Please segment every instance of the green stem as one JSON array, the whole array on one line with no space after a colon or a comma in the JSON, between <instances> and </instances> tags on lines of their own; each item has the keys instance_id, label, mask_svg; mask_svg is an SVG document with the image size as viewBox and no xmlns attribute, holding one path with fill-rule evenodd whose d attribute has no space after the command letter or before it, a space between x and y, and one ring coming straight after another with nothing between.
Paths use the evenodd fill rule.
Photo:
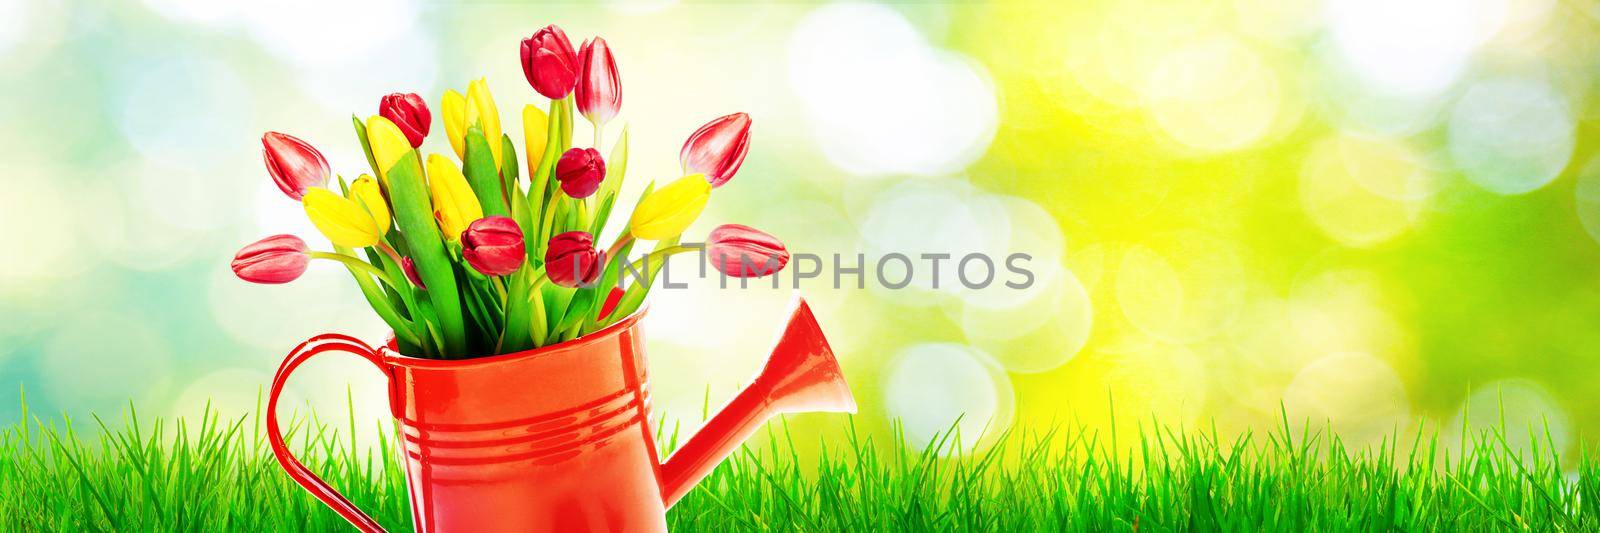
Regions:
<instances>
[{"instance_id":1,"label":"green stem","mask_svg":"<svg viewBox=\"0 0 1600 533\"><path fill-rule=\"evenodd\" d=\"M314 259L323 259L336 261L350 267L372 275L396 291L403 290L387 273L368 263L357 258L341 254L316 251L311 251L307 254Z\"/></svg>"},{"instance_id":2,"label":"green stem","mask_svg":"<svg viewBox=\"0 0 1600 533\"><path fill-rule=\"evenodd\" d=\"M372 309L391 327L400 343L419 344L420 339L412 330L416 324L400 317L389 300L385 298L380 288L356 266L346 263L346 267L357 283L363 295L367 300Z\"/></svg>"}]
</instances>

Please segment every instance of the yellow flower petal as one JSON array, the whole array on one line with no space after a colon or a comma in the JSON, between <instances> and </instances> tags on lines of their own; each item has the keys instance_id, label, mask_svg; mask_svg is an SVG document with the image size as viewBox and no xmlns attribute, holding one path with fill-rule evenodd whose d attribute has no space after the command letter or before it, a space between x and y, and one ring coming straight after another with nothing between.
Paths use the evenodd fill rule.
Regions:
<instances>
[{"instance_id":1,"label":"yellow flower petal","mask_svg":"<svg viewBox=\"0 0 1600 533\"><path fill-rule=\"evenodd\" d=\"M702 173L683 177L653 192L639 203L630 220L631 233L637 238L647 240L663 240L677 236L696 220L708 201L711 187Z\"/></svg>"},{"instance_id":2,"label":"yellow flower petal","mask_svg":"<svg viewBox=\"0 0 1600 533\"><path fill-rule=\"evenodd\" d=\"M440 154L430 154L427 160L428 181L436 219L447 240L457 241L470 223L483 217L481 206L461 170L453 163Z\"/></svg>"},{"instance_id":3,"label":"yellow flower petal","mask_svg":"<svg viewBox=\"0 0 1600 533\"><path fill-rule=\"evenodd\" d=\"M366 209L378 228L380 234L386 234L391 226L391 213L378 184L371 176L364 174L350 184L350 198Z\"/></svg>"},{"instance_id":4,"label":"yellow flower petal","mask_svg":"<svg viewBox=\"0 0 1600 533\"><path fill-rule=\"evenodd\" d=\"M387 171L408 152L413 149L402 131L393 122L381 116L374 115L368 118L366 126L369 144L373 153L374 161L377 165L380 178L386 179Z\"/></svg>"},{"instance_id":5,"label":"yellow flower petal","mask_svg":"<svg viewBox=\"0 0 1600 533\"><path fill-rule=\"evenodd\" d=\"M307 216L320 232L336 245L351 248L361 248L371 246L377 243L380 237L379 230L371 215L354 201L342 197L326 189L320 188L313 188L308 190L302 201Z\"/></svg>"},{"instance_id":6,"label":"yellow flower petal","mask_svg":"<svg viewBox=\"0 0 1600 533\"><path fill-rule=\"evenodd\" d=\"M530 167L527 175L532 176L537 169L531 167L538 165L541 157L547 146L548 116L544 111L535 105L529 104L523 108L523 124L525 136L525 155Z\"/></svg>"},{"instance_id":7,"label":"yellow flower petal","mask_svg":"<svg viewBox=\"0 0 1600 533\"><path fill-rule=\"evenodd\" d=\"M458 92L452 89L445 92L441 102L441 119L444 124L447 137L458 158L464 158L464 138L468 123L466 99Z\"/></svg>"},{"instance_id":8,"label":"yellow flower petal","mask_svg":"<svg viewBox=\"0 0 1600 533\"><path fill-rule=\"evenodd\" d=\"M470 127L474 122L481 121L481 126L496 164L497 168L501 166L503 158L502 151L502 130L497 107L483 77L469 83L467 98L467 105L473 112L469 114L466 124Z\"/></svg>"}]
</instances>

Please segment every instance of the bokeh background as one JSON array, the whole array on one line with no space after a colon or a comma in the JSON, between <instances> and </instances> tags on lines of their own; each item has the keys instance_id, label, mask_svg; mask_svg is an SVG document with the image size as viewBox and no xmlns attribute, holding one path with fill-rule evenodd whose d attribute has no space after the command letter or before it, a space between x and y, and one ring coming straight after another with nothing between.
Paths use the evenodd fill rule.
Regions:
<instances>
[{"instance_id":1,"label":"bokeh background","mask_svg":"<svg viewBox=\"0 0 1600 533\"><path fill-rule=\"evenodd\" d=\"M230 417L251 412L283 353L309 335L332 330L379 340L384 330L341 269L320 265L290 286L255 286L234 279L226 264L240 244L283 231L322 240L270 182L260 162L259 135L277 129L310 140L348 177L366 168L348 118L373 114L381 94L418 91L435 107L442 91L486 75L511 138L520 140L519 107L536 99L518 67L518 40L554 22L578 40L599 33L616 49L624 87L622 114L633 136L627 200L650 179L673 178L681 139L711 117L746 110L756 122L750 159L689 235L733 220L764 228L807 253L1028 252L1039 277L1033 288L876 290L805 285L862 404L857 427L885 437L895 417L915 445L960 419L963 437L1063 423L1119 428L1150 421L1235 433L1277 426L1280 413L1324 422L1347 440L1505 420L1513 429L1544 420L1562 451L1593 442L1600 415L1600 167L1594 154L1600 55L1600 5L1568 0L1281 0L980 3L612 2L532 6L404 0L271 2L255 8L205 0L81 1L1 0L0 17L0 397L0 423L20 420L23 392L34 415L114 413L133 402L144 416L193 416L208 404ZM705 280L686 290L654 292L648 324L655 408L692 427L706 402L721 404L759 365L794 291L721 289ZM296 404L339 422L349 394L364 428L386 412L377 375L353 357L311 363L292 384ZM840 416L797 416L790 429L807 441L841 439ZM450 152L437 131L424 149Z\"/></svg>"}]
</instances>

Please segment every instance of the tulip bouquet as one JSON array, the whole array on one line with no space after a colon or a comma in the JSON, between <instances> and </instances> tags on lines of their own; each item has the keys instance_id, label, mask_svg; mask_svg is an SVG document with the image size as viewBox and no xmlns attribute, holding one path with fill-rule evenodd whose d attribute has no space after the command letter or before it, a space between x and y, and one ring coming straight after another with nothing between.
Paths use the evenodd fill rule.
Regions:
<instances>
[{"instance_id":1,"label":"tulip bouquet","mask_svg":"<svg viewBox=\"0 0 1600 533\"><path fill-rule=\"evenodd\" d=\"M607 43L597 36L576 51L561 28L550 25L521 42L521 62L528 84L549 103L522 108L526 180L521 174L513 141L503 133L497 107L482 78L469 84L465 95L448 89L439 101L440 116L455 158L418 151L433 122L427 103L416 94L392 94L380 100L377 115L352 121L372 172L328 189L331 171L324 157L308 143L285 133L269 132L262 139L267 172L289 198L301 202L310 221L332 243L331 251L315 251L295 235L275 235L243 247L232 260L233 271L244 281L269 284L290 282L303 274L310 259L335 260L347 267L373 310L391 327L400 352L419 357L453 359L514 352L570 340L606 327L639 309L667 256L697 250L724 276L761 277L783 269L789 254L777 239L749 227L731 224L716 228L701 246L680 245L680 236L701 213L714 189L724 185L736 174L748 151L750 118L741 112L715 119L690 135L681 150L682 176L658 187L652 181L608 247L595 246L611 217L628 163L627 127L604 156L600 150L605 128L619 114L621 89L616 63ZM573 146L573 127L578 114L594 126L592 146Z\"/></svg>"}]
</instances>

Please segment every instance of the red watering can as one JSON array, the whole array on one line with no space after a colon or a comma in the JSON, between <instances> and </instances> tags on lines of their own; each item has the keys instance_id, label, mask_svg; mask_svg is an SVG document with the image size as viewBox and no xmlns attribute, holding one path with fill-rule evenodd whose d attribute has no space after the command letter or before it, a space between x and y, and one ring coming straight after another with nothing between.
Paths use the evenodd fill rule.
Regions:
<instances>
[{"instance_id":1,"label":"red watering can","mask_svg":"<svg viewBox=\"0 0 1600 533\"><path fill-rule=\"evenodd\" d=\"M766 421L777 414L807 412L855 412L855 403L831 350L807 304L801 299L761 373L665 462L660 459L651 426L643 337L638 325L642 311L603 330L569 342L523 352L462 360L419 359L395 353L393 344L375 350L353 337L328 333L309 339L291 352L275 374L267 409L267 432L275 455L290 477L362 531L382 531L380 526L293 457L285 444L275 412L280 393L289 375L311 356L330 351L350 352L372 362L388 379L391 412L399 421L415 527L419 531L665 531L665 512Z\"/></svg>"}]
</instances>

